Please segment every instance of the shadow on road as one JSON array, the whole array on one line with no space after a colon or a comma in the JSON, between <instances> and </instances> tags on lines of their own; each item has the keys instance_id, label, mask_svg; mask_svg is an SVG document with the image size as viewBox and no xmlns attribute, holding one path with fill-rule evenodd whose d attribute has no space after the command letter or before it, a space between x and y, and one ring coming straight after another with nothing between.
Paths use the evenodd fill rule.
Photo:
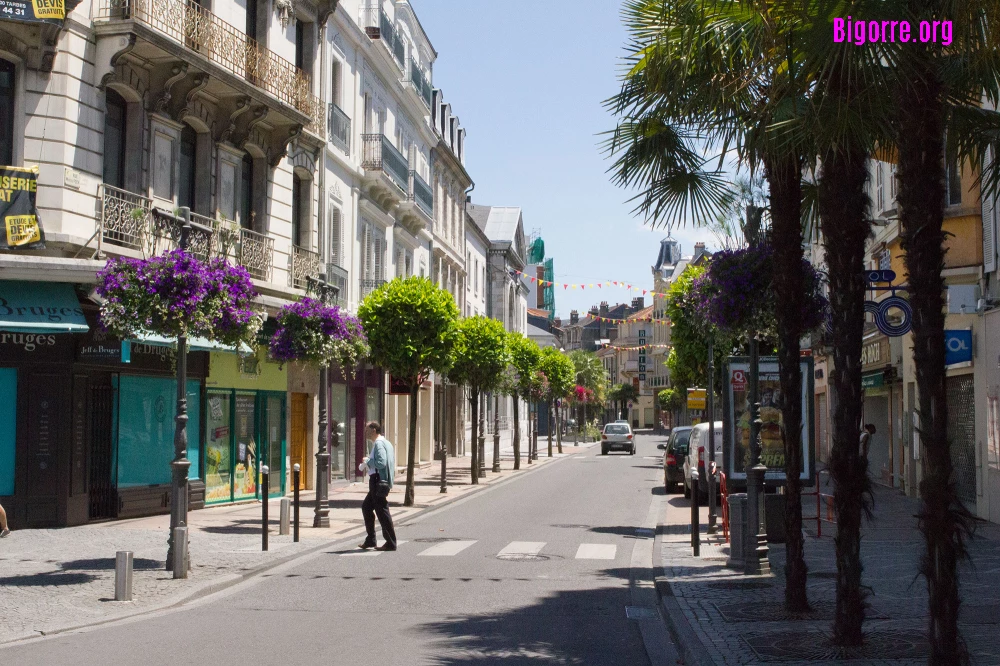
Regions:
<instances>
[{"instance_id":1,"label":"shadow on road","mask_svg":"<svg viewBox=\"0 0 1000 666\"><path fill-rule=\"evenodd\" d=\"M45 572L47 573L0 577L0 589L7 586L16 587L67 586L87 584L97 579L96 575L84 573Z\"/></svg>"}]
</instances>

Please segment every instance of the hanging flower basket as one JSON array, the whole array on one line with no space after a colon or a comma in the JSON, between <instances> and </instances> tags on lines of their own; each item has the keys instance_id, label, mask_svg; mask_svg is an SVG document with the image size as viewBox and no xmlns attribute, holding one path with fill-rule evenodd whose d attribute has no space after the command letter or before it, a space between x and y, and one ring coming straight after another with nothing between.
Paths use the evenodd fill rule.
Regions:
<instances>
[{"instance_id":1,"label":"hanging flower basket","mask_svg":"<svg viewBox=\"0 0 1000 666\"><path fill-rule=\"evenodd\" d=\"M148 259L112 258L97 276L97 293L106 301L101 305L100 322L106 330L123 339L137 338L149 333L171 338L184 334L193 337L202 337L228 346L253 345L265 316L254 307L253 300L257 295L249 275L243 268L230 265L222 257L203 261L183 250L178 249Z\"/></svg>"},{"instance_id":2,"label":"hanging flower basket","mask_svg":"<svg viewBox=\"0 0 1000 666\"><path fill-rule=\"evenodd\" d=\"M276 317L278 328L269 345L271 357L282 363L294 361L304 362L321 367L331 365L339 366L342 375L346 377L348 372L353 376L357 364L370 354L370 348L359 319L335 306L329 306L316 299L307 297L298 302L283 306Z\"/></svg>"}]
</instances>

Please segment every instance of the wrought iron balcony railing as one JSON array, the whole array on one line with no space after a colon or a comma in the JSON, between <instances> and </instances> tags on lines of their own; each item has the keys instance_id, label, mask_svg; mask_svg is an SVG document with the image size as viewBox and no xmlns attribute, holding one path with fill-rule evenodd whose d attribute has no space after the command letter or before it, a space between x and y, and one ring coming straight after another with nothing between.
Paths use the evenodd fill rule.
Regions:
<instances>
[{"instance_id":1,"label":"wrought iron balcony railing","mask_svg":"<svg viewBox=\"0 0 1000 666\"><path fill-rule=\"evenodd\" d=\"M312 93L310 77L292 63L262 46L244 33L201 6L194 0L99 0L94 21L130 20L145 25L196 52L218 65L309 116L308 130L320 136L324 133L324 109L321 100Z\"/></svg>"},{"instance_id":2,"label":"wrought iron balcony railing","mask_svg":"<svg viewBox=\"0 0 1000 666\"><path fill-rule=\"evenodd\" d=\"M432 87L427 77L412 57L409 61L407 82L411 84L427 108L430 109L432 102Z\"/></svg>"},{"instance_id":3,"label":"wrought iron balcony railing","mask_svg":"<svg viewBox=\"0 0 1000 666\"><path fill-rule=\"evenodd\" d=\"M370 39L382 41L388 51L400 69L404 69L405 55L405 46L392 21L386 13L378 6L361 7L361 23Z\"/></svg>"},{"instance_id":4,"label":"wrought iron balcony railing","mask_svg":"<svg viewBox=\"0 0 1000 666\"><path fill-rule=\"evenodd\" d=\"M352 125L350 117L341 109L336 104L330 103L328 111L328 137L330 142L344 151L346 155L350 156L351 130Z\"/></svg>"},{"instance_id":5,"label":"wrought iron balcony railing","mask_svg":"<svg viewBox=\"0 0 1000 666\"><path fill-rule=\"evenodd\" d=\"M429 217L433 218L433 192L431 188L420 176L415 170L410 170L410 185L408 198L416 203L419 208Z\"/></svg>"},{"instance_id":6,"label":"wrought iron balcony railing","mask_svg":"<svg viewBox=\"0 0 1000 666\"><path fill-rule=\"evenodd\" d=\"M326 263L326 281L330 284L335 285L338 289L337 295L333 299L334 304L346 309L348 301L348 286L349 274L347 270L333 263Z\"/></svg>"},{"instance_id":7,"label":"wrought iron balcony railing","mask_svg":"<svg viewBox=\"0 0 1000 666\"><path fill-rule=\"evenodd\" d=\"M289 285L299 289L306 289L309 277L314 278L318 276L323 266L319 253L293 245L289 260Z\"/></svg>"},{"instance_id":8,"label":"wrought iron balcony railing","mask_svg":"<svg viewBox=\"0 0 1000 666\"><path fill-rule=\"evenodd\" d=\"M374 291L386 283L386 280L382 279L362 279L360 282L360 288L361 300L362 300Z\"/></svg>"},{"instance_id":9,"label":"wrought iron balcony railing","mask_svg":"<svg viewBox=\"0 0 1000 666\"><path fill-rule=\"evenodd\" d=\"M407 158L402 155L384 134L362 134L362 166L366 171L384 171L404 193L408 192L409 171Z\"/></svg>"},{"instance_id":10,"label":"wrought iron balcony railing","mask_svg":"<svg viewBox=\"0 0 1000 666\"><path fill-rule=\"evenodd\" d=\"M242 227L239 231L239 241L236 250L236 260L238 264L247 270L251 277L263 281L270 282L273 267L274 239L262 234Z\"/></svg>"}]
</instances>

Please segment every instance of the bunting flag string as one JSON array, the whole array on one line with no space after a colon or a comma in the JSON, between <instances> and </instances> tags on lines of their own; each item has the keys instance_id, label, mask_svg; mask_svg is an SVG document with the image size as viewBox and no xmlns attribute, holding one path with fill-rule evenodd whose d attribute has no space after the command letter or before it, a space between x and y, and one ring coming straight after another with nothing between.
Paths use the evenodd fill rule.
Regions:
<instances>
[{"instance_id":1,"label":"bunting flag string","mask_svg":"<svg viewBox=\"0 0 1000 666\"><path fill-rule=\"evenodd\" d=\"M622 323L651 323L659 325L668 325L671 323L669 319L660 319L651 317L637 318L614 318L588 314L587 316L594 320L601 322L617 324Z\"/></svg>"},{"instance_id":2,"label":"bunting flag string","mask_svg":"<svg viewBox=\"0 0 1000 666\"><path fill-rule=\"evenodd\" d=\"M617 287L641 293L641 295L650 295L654 298L666 298L669 294L662 292L658 292L638 287L624 281L607 281L592 283L558 283L551 281L539 279L539 278L520 271L514 270L513 272L532 283L536 283L544 287L545 286L555 287L562 286L564 290L571 289L601 289L605 287Z\"/></svg>"}]
</instances>

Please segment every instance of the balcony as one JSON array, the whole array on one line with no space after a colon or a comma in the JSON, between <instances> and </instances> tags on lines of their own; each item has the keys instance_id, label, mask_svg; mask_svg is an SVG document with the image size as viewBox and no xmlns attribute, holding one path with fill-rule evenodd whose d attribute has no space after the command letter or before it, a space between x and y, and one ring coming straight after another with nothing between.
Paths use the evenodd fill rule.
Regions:
<instances>
[{"instance_id":1,"label":"balcony","mask_svg":"<svg viewBox=\"0 0 1000 666\"><path fill-rule=\"evenodd\" d=\"M367 187L367 194L384 208L389 208L405 200L408 192L409 178L409 167L407 158L402 155L384 134L362 134L362 167L365 171L365 183Z\"/></svg>"},{"instance_id":2,"label":"balcony","mask_svg":"<svg viewBox=\"0 0 1000 666\"><path fill-rule=\"evenodd\" d=\"M347 270L333 263L326 263L326 281L338 288L337 295L333 297L333 303L342 308L346 308L348 304L348 284L349 274Z\"/></svg>"},{"instance_id":3,"label":"balcony","mask_svg":"<svg viewBox=\"0 0 1000 666\"><path fill-rule=\"evenodd\" d=\"M433 225L433 193L431 188L420 176L415 170L409 170L409 185L406 200L400 203L396 212L397 220L403 224L411 234L416 235L423 229Z\"/></svg>"},{"instance_id":4,"label":"balcony","mask_svg":"<svg viewBox=\"0 0 1000 666\"><path fill-rule=\"evenodd\" d=\"M295 288L306 290L309 278L316 278L320 273L323 266L319 253L293 245L289 258L289 285Z\"/></svg>"},{"instance_id":5,"label":"balcony","mask_svg":"<svg viewBox=\"0 0 1000 666\"><path fill-rule=\"evenodd\" d=\"M389 16L379 7L361 7L361 13L360 22L369 38L373 40L380 40L384 45L389 55L399 68L404 70L405 52L405 47Z\"/></svg>"},{"instance_id":6,"label":"balcony","mask_svg":"<svg viewBox=\"0 0 1000 666\"><path fill-rule=\"evenodd\" d=\"M386 280L382 279L362 279L360 282L360 300L362 300L374 291L386 283Z\"/></svg>"},{"instance_id":7,"label":"balcony","mask_svg":"<svg viewBox=\"0 0 1000 666\"><path fill-rule=\"evenodd\" d=\"M287 60L267 49L193 0L99 0L93 14L98 37L98 55L103 52L100 42L105 39L115 56L115 65L125 64L134 58L136 68L149 66L163 71L151 72L149 79L157 84L149 92L152 99L160 99L167 108L163 110L177 116L193 99L190 95L203 91L212 98L229 101L220 105L219 120L230 118L230 106L241 108L237 103L249 91L263 91L267 96L254 100L279 113L270 114L266 122L283 141L287 138L287 130L278 126L301 126L320 138L325 137L325 106L313 93L310 77ZM118 40L126 32L136 36L123 54L116 54L121 49ZM268 97L286 106L280 109L267 103ZM99 58L98 67L106 69L111 65ZM219 69L232 74L234 78L224 76ZM237 126L237 133L246 128Z\"/></svg>"},{"instance_id":8,"label":"balcony","mask_svg":"<svg viewBox=\"0 0 1000 666\"><path fill-rule=\"evenodd\" d=\"M432 103L432 87L427 77L412 58L410 58L408 68L408 77L403 81L409 84L429 111Z\"/></svg>"},{"instance_id":9,"label":"balcony","mask_svg":"<svg viewBox=\"0 0 1000 666\"><path fill-rule=\"evenodd\" d=\"M352 125L351 120L343 110L339 108L336 104L330 103L328 109L328 129L327 133L330 143L344 151L345 155L350 156L351 130Z\"/></svg>"},{"instance_id":10,"label":"balcony","mask_svg":"<svg viewBox=\"0 0 1000 666\"><path fill-rule=\"evenodd\" d=\"M157 215L150 198L102 183L101 190L101 210L95 235L98 240L98 257L107 249L121 248L120 254L149 257L178 248L180 229L170 211L161 211L168 215ZM246 269L252 278L267 282L271 280L273 261L273 239L248 229L239 228L234 222L215 219L192 212L189 251L200 258L223 257Z\"/></svg>"}]
</instances>

